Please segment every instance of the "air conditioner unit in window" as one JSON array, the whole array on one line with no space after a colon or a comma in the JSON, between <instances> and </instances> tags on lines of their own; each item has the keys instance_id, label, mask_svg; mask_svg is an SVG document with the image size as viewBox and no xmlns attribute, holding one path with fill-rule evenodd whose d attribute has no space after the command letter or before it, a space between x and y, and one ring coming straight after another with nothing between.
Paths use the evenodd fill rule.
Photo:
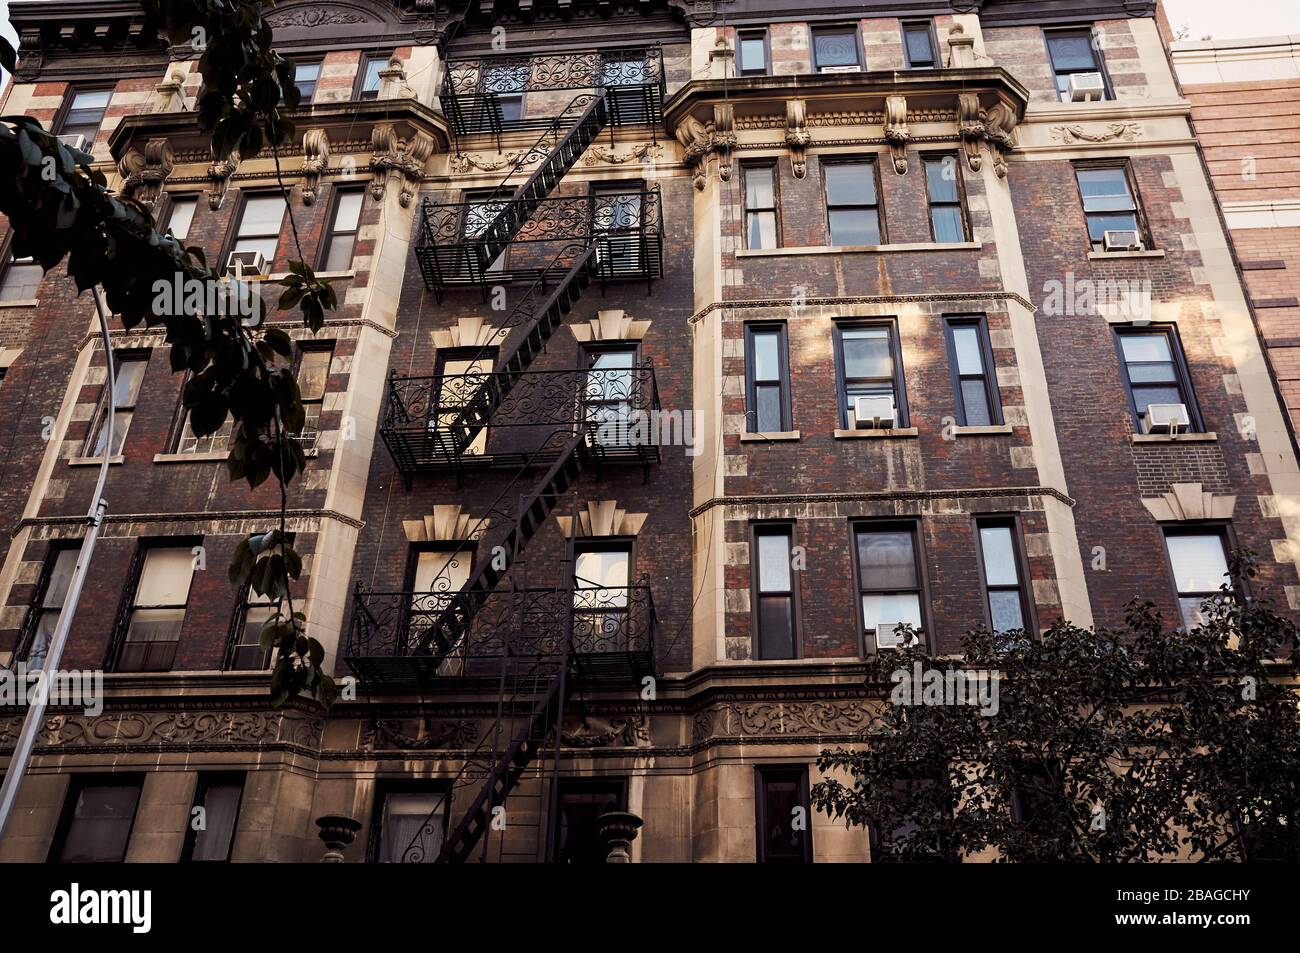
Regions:
<instances>
[{"instance_id":1,"label":"air conditioner unit in window","mask_svg":"<svg viewBox=\"0 0 1300 953\"><path fill-rule=\"evenodd\" d=\"M261 251L234 251L229 254L226 265L226 273L239 277L248 276L264 276L270 273L270 264Z\"/></svg>"},{"instance_id":2,"label":"air conditioner unit in window","mask_svg":"<svg viewBox=\"0 0 1300 953\"><path fill-rule=\"evenodd\" d=\"M1108 251L1140 251L1143 247L1141 236L1137 230L1108 230L1103 233L1103 250Z\"/></svg>"},{"instance_id":3,"label":"air conditioner unit in window","mask_svg":"<svg viewBox=\"0 0 1300 953\"><path fill-rule=\"evenodd\" d=\"M888 429L895 426L896 410L892 396L855 396L853 409L856 427L867 429Z\"/></svg>"},{"instance_id":4,"label":"air conditioner unit in window","mask_svg":"<svg viewBox=\"0 0 1300 953\"><path fill-rule=\"evenodd\" d=\"M71 148L83 151L87 151L87 143L85 135L81 134L72 134L68 135L60 135L57 137L60 143Z\"/></svg>"},{"instance_id":5,"label":"air conditioner unit in window","mask_svg":"<svg viewBox=\"0 0 1300 953\"><path fill-rule=\"evenodd\" d=\"M832 66L822 67L820 70L821 73L836 73L861 72L859 65L840 65L838 66Z\"/></svg>"},{"instance_id":6,"label":"air conditioner unit in window","mask_svg":"<svg viewBox=\"0 0 1300 953\"><path fill-rule=\"evenodd\" d=\"M1096 101L1105 99L1105 83L1101 73L1094 71L1092 72L1074 73L1069 76L1067 93L1070 102Z\"/></svg>"},{"instance_id":7,"label":"air conditioner unit in window","mask_svg":"<svg viewBox=\"0 0 1300 953\"><path fill-rule=\"evenodd\" d=\"M902 627L907 623L900 621L888 621L882 620L877 622L875 629L875 637L877 649L881 650L898 648L904 646L907 641Z\"/></svg>"},{"instance_id":8,"label":"air conditioner unit in window","mask_svg":"<svg viewBox=\"0 0 1300 953\"><path fill-rule=\"evenodd\" d=\"M1188 410L1185 404L1148 404L1146 418L1147 432L1152 433L1162 433L1177 434L1186 430L1190 423Z\"/></svg>"}]
</instances>

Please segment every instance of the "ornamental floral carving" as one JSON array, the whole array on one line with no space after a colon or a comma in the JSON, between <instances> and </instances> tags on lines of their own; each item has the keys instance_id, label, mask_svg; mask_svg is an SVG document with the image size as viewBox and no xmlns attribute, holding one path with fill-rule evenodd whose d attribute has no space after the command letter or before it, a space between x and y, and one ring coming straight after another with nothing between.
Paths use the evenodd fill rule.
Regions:
<instances>
[{"instance_id":1,"label":"ornamental floral carving","mask_svg":"<svg viewBox=\"0 0 1300 953\"><path fill-rule=\"evenodd\" d=\"M634 147L626 153L618 154L597 144L593 144L586 150L583 160L584 165L593 165L604 163L619 165L635 161L654 162L662 157L663 147L657 143L645 143Z\"/></svg>"},{"instance_id":2,"label":"ornamental floral carving","mask_svg":"<svg viewBox=\"0 0 1300 953\"><path fill-rule=\"evenodd\" d=\"M526 169L541 162L542 154L526 154L522 152L508 152L501 160L485 160L469 154L458 154L450 157L450 167L453 172L459 174L468 174L475 170L493 172L517 166L519 170Z\"/></svg>"},{"instance_id":3,"label":"ornamental floral carving","mask_svg":"<svg viewBox=\"0 0 1300 953\"><path fill-rule=\"evenodd\" d=\"M469 719L456 719L441 721L374 719L362 728L361 747L371 749L427 750L434 749L462 749L470 745L477 737L476 723Z\"/></svg>"},{"instance_id":4,"label":"ornamental floral carving","mask_svg":"<svg viewBox=\"0 0 1300 953\"><path fill-rule=\"evenodd\" d=\"M123 196L135 199L147 207L153 207L174 167L174 155L169 141L160 137L147 141L143 149L130 148L118 162L118 170L123 179L120 191Z\"/></svg>"},{"instance_id":5,"label":"ornamental floral carving","mask_svg":"<svg viewBox=\"0 0 1300 953\"><path fill-rule=\"evenodd\" d=\"M260 746L275 743L296 745L309 748L319 748L322 728L321 718L297 712L236 711L232 712L116 712L93 716L77 714L56 714L47 716L37 737L37 745L46 747L167 746ZM0 749L12 746L23 719L16 717L0 723Z\"/></svg>"},{"instance_id":6,"label":"ornamental floral carving","mask_svg":"<svg viewBox=\"0 0 1300 953\"><path fill-rule=\"evenodd\" d=\"M399 202L403 208L409 207L419 185L423 180L428 160L436 147L433 139L420 130L409 138L399 137L393 124L377 124L372 131L372 158L370 162L372 177L370 192L374 199L379 200L384 197L390 174L396 174L400 183Z\"/></svg>"},{"instance_id":7,"label":"ornamental floral carving","mask_svg":"<svg viewBox=\"0 0 1300 953\"><path fill-rule=\"evenodd\" d=\"M575 748L634 747L648 747L651 741L647 721L643 715L633 715L626 718L601 718L592 716L565 725L561 730L561 739L564 746Z\"/></svg>"},{"instance_id":8,"label":"ornamental floral carving","mask_svg":"<svg viewBox=\"0 0 1300 953\"><path fill-rule=\"evenodd\" d=\"M1120 121L1107 124L1100 128L1088 128L1078 125L1060 125L1052 127L1051 134L1054 139L1067 143L1078 141L1094 142L1121 141L1131 141L1141 136L1142 132L1140 124L1134 121Z\"/></svg>"},{"instance_id":9,"label":"ornamental floral carving","mask_svg":"<svg viewBox=\"0 0 1300 953\"><path fill-rule=\"evenodd\" d=\"M978 172L982 164L979 148L981 142L987 143L993 162L995 172L1001 179L1007 175L1006 157L1015 147L1016 110L1000 100L987 108L981 107L977 94L964 92L958 94L958 128L971 170Z\"/></svg>"},{"instance_id":10,"label":"ornamental floral carving","mask_svg":"<svg viewBox=\"0 0 1300 953\"><path fill-rule=\"evenodd\" d=\"M720 737L777 737L785 735L853 734L865 730L875 716L875 705L857 701L835 702L797 702L737 702L720 704L696 713L693 721L692 740L697 743Z\"/></svg>"},{"instance_id":11,"label":"ornamental floral carving","mask_svg":"<svg viewBox=\"0 0 1300 953\"><path fill-rule=\"evenodd\" d=\"M720 104L713 106L713 118L706 123L691 115L684 117L677 125L675 135L684 150L684 160L687 166L694 169L693 182L697 190L703 190L706 185L710 164L715 162L719 179L729 182L732 170L731 161L732 151L737 141L733 128L734 114L731 105Z\"/></svg>"}]
</instances>

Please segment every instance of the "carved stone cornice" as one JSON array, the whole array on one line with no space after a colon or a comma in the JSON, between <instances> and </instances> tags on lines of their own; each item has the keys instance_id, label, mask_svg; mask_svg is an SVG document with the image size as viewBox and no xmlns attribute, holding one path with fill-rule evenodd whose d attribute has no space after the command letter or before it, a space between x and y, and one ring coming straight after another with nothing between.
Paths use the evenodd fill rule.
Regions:
<instances>
[{"instance_id":1,"label":"carved stone cornice","mask_svg":"<svg viewBox=\"0 0 1300 953\"><path fill-rule=\"evenodd\" d=\"M290 747L313 753L320 748L324 720L320 716L300 711L203 711L196 705L193 711L107 711L95 716L78 713L54 713L46 715L37 738L36 749L68 754L80 749L99 751L131 751L165 749L212 749L227 750L274 747ZM22 722L22 715L0 718L0 751L12 749Z\"/></svg>"}]
</instances>

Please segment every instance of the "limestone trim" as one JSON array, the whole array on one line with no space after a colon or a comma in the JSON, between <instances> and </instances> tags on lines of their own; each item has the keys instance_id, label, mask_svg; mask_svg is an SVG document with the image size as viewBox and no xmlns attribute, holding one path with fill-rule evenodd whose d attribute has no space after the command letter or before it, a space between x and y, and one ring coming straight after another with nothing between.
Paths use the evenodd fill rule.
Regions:
<instances>
[{"instance_id":1,"label":"limestone trim","mask_svg":"<svg viewBox=\"0 0 1300 953\"><path fill-rule=\"evenodd\" d=\"M715 497L693 508L687 515L694 519L717 507L745 507L767 505L793 505L831 503L914 501L968 499L993 499L1009 497L1050 497L1070 507L1075 506L1075 501L1054 488L1042 486L1018 486L965 489L925 490L893 490L869 492L730 496Z\"/></svg>"},{"instance_id":2,"label":"limestone trim","mask_svg":"<svg viewBox=\"0 0 1300 953\"><path fill-rule=\"evenodd\" d=\"M1178 522L1214 519L1223 520L1231 519L1237 499L1236 495L1215 493L1204 491L1200 483L1172 484L1169 491L1158 497L1144 497L1141 502L1157 522Z\"/></svg>"},{"instance_id":3,"label":"limestone trim","mask_svg":"<svg viewBox=\"0 0 1300 953\"><path fill-rule=\"evenodd\" d=\"M452 542L481 539L491 523L488 519L477 519L471 516L458 504L434 505L432 513L420 519L402 521L403 530L408 541L413 543L430 542Z\"/></svg>"},{"instance_id":4,"label":"limestone trim","mask_svg":"<svg viewBox=\"0 0 1300 953\"><path fill-rule=\"evenodd\" d=\"M840 296L832 297L808 297L801 303L806 307L881 304L934 301L1013 301L1032 313L1036 311L1035 306L1020 293L1005 291L989 291L985 292L955 292L901 295ZM697 324L714 311L725 309L788 309L792 307L792 302L788 299L754 299L716 300L700 309L687 320L690 324Z\"/></svg>"},{"instance_id":5,"label":"limestone trim","mask_svg":"<svg viewBox=\"0 0 1300 953\"><path fill-rule=\"evenodd\" d=\"M595 537L631 536L637 535L648 517L648 513L630 513L619 507L616 500L604 500L600 501L587 501L585 510L580 510L577 515L578 523L577 531L573 533L573 516L557 516L556 520L564 536Z\"/></svg>"},{"instance_id":6,"label":"limestone trim","mask_svg":"<svg viewBox=\"0 0 1300 953\"><path fill-rule=\"evenodd\" d=\"M621 309L606 309L597 311L597 317L589 320L584 324L572 324L568 325L575 339L581 343L589 343L597 341L631 340L643 340L651 325L651 321L634 319Z\"/></svg>"}]
</instances>

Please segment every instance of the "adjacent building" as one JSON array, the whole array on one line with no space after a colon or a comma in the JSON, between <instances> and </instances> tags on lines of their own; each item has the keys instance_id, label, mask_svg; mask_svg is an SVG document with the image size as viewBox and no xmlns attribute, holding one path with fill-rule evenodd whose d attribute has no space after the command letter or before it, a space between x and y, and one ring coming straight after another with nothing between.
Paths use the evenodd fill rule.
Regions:
<instances>
[{"instance_id":1,"label":"adjacent building","mask_svg":"<svg viewBox=\"0 0 1300 953\"><path fill-rule=\"evenodd\" d=\"M1114 0L1081 11L1034 0L835 3L554 0L355 0L281 4L270 19L304 93L297 144L241 162L213 155L194 123L196 51L165 47L131 1L12 3L22 56L6 105L83 139L114 183L219 262L235 252L272 280L303 255L336 281L341 307L314 336L286 317L309 415L310 468L292 490L290 528L307 563L297 596L337 672L357 689L327 715L305 700L273 710L257 630L268 609L229 585L224 567L240 538L274 524L276 492L229 483L224 439L189 432L161 332L115 331L120 439L100 441L105 363L88 297L8 254L0 282L0 520L8 545L0 573L0 662L35 659L60 605L100 457L110 455L109 514L62 667L105 670L105 710L51 712L0 860L316 860L319 817L358 821L347 861L603 860L597 817L616 808L645 821L630 849L634 861L884 861L869 835L805 812L821 748L851 741L871 717L862 659L895 646L902 623L949 652L967 629L1120 624L1133 596L1154 600L1171 625L1193 620L1237 547L1259 554L1258 594L1297 608L1300 476L1290 435L1152 4ZM17 711L0 714L0 750L18 731Z\"/></svg>"}]
</instances>

